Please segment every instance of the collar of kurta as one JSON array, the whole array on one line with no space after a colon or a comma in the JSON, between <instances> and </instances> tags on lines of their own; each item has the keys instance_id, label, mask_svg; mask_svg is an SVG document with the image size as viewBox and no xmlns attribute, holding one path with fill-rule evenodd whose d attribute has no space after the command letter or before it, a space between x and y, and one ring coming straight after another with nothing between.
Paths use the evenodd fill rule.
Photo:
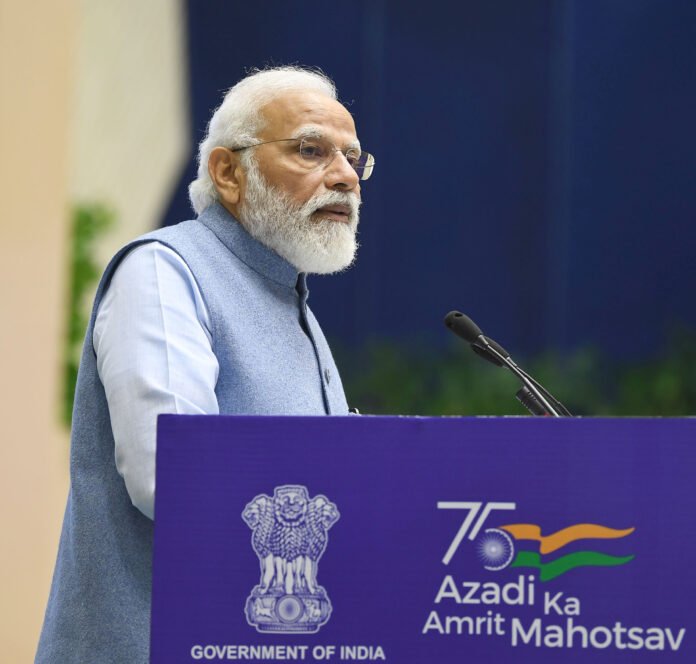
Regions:
<instances>
[{"instance_id":1,"label":"collar of kurta","mask_svg":"<svg viewBox=\"0 0 696 664\"><path fill-rule=\"evenodd\" d=\"M307 297L306 275L298 272L296 268L283 258L251 236L244 228L221 204L216 202L208 207L199 215L198 220L213 232L224 245L243 262L252 269L263 276L277 283L297 290L300 295Z\"/></svg>"}]
</instances>

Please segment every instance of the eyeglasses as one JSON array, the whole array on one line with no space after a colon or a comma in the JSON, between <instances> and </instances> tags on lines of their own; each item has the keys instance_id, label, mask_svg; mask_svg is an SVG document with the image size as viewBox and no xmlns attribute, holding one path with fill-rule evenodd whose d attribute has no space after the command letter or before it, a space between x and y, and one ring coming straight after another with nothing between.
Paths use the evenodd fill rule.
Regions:
<instances>
[{"instance_id":1,"label":"eyeglasses","mask_svg":"<svg viewBox=\"0 0 696 664\"><path fill-rule=\"evenodd\" d=\"M356 148L350 148L344 151L339 150L334 144L326 139L314 138L290 139L278 139L256 143L252 145L228 149L235 152L252 148L265 144L287 142L296 144L294 153L299 164L308 170L328 167L332 162L338 152L342 153L350 165L358 175L361 181L369 179L373 172L375 161L373 155Z\"/></svg>"}]
</instances>

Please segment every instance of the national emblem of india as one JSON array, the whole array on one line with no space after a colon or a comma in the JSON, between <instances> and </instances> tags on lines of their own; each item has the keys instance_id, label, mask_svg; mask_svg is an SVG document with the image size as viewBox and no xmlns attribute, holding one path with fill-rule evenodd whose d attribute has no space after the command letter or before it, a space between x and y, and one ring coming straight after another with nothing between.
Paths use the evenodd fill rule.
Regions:
<instances>
[{"instance_id":1,"label":"national emblem of india","mask_svg":"<svg viewBox=\"0 0 696 664\"><path fill-rule=\"evenodd\" d=\"M335 504L321 494L310 499L306 487L298 485L276 486L272 497L264 494L255 497L244 509L242 518L252 530L252 545L259 559L261 571L259 584L254 587L246 602L245 611L248 623L261 632L288 633L316 633L330 618L332 607L326 592L317 582L318 563L325 550L328 540L328 531L340 516Z\"/></svg>"}]
</instances>

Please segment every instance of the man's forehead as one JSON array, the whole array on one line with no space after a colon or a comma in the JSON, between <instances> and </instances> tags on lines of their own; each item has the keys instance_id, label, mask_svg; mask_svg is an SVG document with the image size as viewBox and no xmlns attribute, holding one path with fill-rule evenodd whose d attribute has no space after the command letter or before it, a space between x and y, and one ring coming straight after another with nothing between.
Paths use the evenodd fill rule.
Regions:
<instances>
[{"instance_id":1,"label":"man's forehead","mask_svg":"<svg viewBox=\"0 0 696 664\"><path fill-rule=\"evenodd\" d=\"M294 137L302 128L312 128L315 133L324 132L325 137L345 143L354 142L357 138L353 118L344 106L330 97L314 91L286 91L260 109L266 120L266 124L261 134L267 141L275 138Z\"/></svg>"}]
</instances>

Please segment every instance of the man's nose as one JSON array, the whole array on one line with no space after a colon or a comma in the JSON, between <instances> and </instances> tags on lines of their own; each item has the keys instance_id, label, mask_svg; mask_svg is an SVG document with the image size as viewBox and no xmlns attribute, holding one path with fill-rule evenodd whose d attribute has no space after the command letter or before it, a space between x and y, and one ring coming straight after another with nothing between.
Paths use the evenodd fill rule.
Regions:
<instances>
[{"instance_id":1,"label":"man's nose","mask_svg":"<svg viewBox=\"0 0 696 664\"><path fill-rule=\"evenodd\" d=\"M360 178L354 168L352 167L343 153L337 150L333 159L326 169L325 174L325 184L328 189L338 189L344 191L351 191L357 188L359 183Z\"/></svg>"}]
</instances>

